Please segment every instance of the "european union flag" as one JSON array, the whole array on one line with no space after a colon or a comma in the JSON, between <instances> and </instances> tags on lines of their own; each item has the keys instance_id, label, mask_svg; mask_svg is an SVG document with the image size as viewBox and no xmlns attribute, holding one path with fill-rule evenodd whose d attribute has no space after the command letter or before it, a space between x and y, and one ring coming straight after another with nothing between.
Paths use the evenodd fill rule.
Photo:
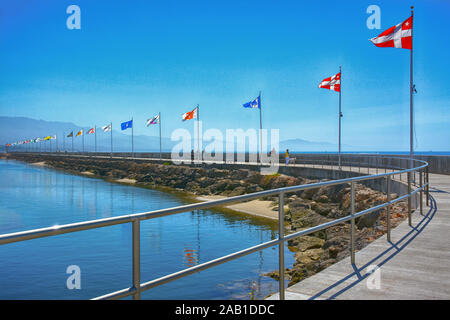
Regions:
<instances>
[{"instance_id":1,"label":"european union flag","mask_svg":"<svg viewBox=\"0 0 450 320\"><path fill-rule=\"evenodd\" d=\"M260 108L260 97L258 96L257 98L250 102L244 104L243 107L248 108Z\"/></svg>"},{"instance_id":2,"label":"european union flag","mask_svg":"<svg viewBox=\"0 0 450 320\"><path fill-rule=\"evenodd\" d=\"M132 120L125 122L121 123L121 130L125 130L129 128L132 128L132 124L133 120Z\"/></svg>"}]
</instances>

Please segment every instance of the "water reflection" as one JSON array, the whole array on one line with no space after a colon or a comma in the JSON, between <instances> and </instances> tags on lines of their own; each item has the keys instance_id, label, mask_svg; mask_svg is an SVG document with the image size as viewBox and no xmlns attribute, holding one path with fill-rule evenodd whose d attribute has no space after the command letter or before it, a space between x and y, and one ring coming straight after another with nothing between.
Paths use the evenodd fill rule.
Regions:
<instances>
[{"instance_id":1,"label":"water reflection","mask_svg":"<svg viewBox=\"0 0 450 320\"><path fill-rule=\"evenodd\" d=\"M124 224L111 227L48 238L38 239L18 244L0 246L0 288L11 288L0 292L0 299L22 298L27 299L90 298L130 286L131 262L131 224ZM109 183L99 179L73 175L18 163L0 161L0 175L5 178L0 186L0 234L75 222L167 208L184 204L179 198L163 192ZM141 281L148 281L276 238L277 234L277 224L243 215L213 210L195 210L189 212L143 221L141 225ZM243 299L262 298L277 288L277 282L261 274L277 269L277 250L266 249L151 290L142 295L147 299ZM67 291L65 287L66 276L65 271L69 264L76 264L80 266L87 282L81 292ZM39 283L39 288L35 290L17 283ZM286 265L294 262L287 253Z\"/></svg>"}]
</instances>

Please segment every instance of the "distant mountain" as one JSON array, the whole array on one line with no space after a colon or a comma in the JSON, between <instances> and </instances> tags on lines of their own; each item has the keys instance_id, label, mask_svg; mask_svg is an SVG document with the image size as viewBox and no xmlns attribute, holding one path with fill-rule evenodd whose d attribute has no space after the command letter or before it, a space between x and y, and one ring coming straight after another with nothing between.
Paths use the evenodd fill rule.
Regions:
<instances>
[{"instance_id":1,"label":"distant mountain","mask_svg":"<svg viewBox=\"0 0 450 320\"><path fill-rule=\"evenodd\" d=\"M53 151L58 143L58 149L63 151L63 146L70 152L72 149L72 138L62 138L69 134L72 129L76 135L76 132L82 129L86 132L91 127L85 127L69 122L63 122L39 120L22 117L10 117L0 116L0 140L1 146L0 150L3 151L6 143L41 137L45 135L57 135L57 142L52 141L52 149ZM159 136L134 135L134 148L136 152L151 151L159 151ZM131 136L113 129L113 150L117 152L131 152ZM103 132L100 127L97 127L97 151L102 152L110 152L111 139L110 132ZM85 135L84 140L85 151L94 151L95 147L95 140L94 135ZM175 143L168 138L162 138L163 151L170 151ZM82 137L74 137L74 151L82 151ZM41 148L45 148L49 150L50 145L49 141L41 142ZM36 147L37 144L29 144L31 148Z\"/></svg>"},{"instance_id":2,"label":"distant mountain","mask_svg":"<svg viewBox=\"0 0 450 320\"><path fill-rule=\"evenodd\" d=\"M0 116L0 151L4 151L5 144L8 143L41 137L45 135L57 135L57 141L52 140L52 150L55 150L57 142L59 150L72 151L72 138L62 138L67 135L73 130L75 135L77 131L83 129L86 133L91 127L85 127L69 122L49 121L39 120L23 117L12 117ZM326 142L316 142L299 139L290 139L279 142L280 149L281 153L288 149L292 152L337 152L337 144ZM134 135L134 150L137 152L159 151L159 136ZM113 150L117 152L131 152L131 136L123 133L119 130L113 130ZM100 127L97 127L97 151L102 152L109 152L111 141L109 132L103 132ZM180 142L174 142L169 138L163 136L162 141L163 151L170 152L175 145ZM85 135L85 151L94 151L94 135ZM82 150L82 137L73 137L74 145L73 150L77 152ZM43 150L49 150L51 144L47 141L40 144ZM245 148L247 151L256 152L258 148L250 149L247 141ZM197 146L197 141L192 140L191 145L195 150ZM212 142L203 141L203 149ZM29 144L28 148L36 148L38 144ZM223 151L227 145L222 141L216 141L223 144ZM235 150L237 150L237 141L234 142ZM243 152L240 148L238 151Z\"/></svg>"}]
</instances>

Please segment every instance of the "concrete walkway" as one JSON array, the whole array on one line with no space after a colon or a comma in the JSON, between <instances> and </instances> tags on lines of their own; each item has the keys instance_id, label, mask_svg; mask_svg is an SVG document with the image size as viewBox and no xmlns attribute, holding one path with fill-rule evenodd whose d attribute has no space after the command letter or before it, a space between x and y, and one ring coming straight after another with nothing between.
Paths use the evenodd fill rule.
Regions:
<instances>
[{"instance_id":1,"label":"concrete walkway","mask_svg":"<svg viewBox=\"0 0 450 320\"><path fill-rule=\"evenodd\" d=\"M376 240L356 253L356 264L352 265L349 257L344 259L322 271L286 289L286 299L294 300L315 299L382 299L387 300L410 299L450 299L450 176L430 174L430 207L424 206L424 216L420 215L419 210L413 212L412 229L408 224L407 220L391 231L391 242L387 242L386 235ZM371 274L369 266L378 266L379 270ZM268 298L270 300L279 298L278 293ZM379 286L377 286L377 273L379 277Z\"/></svg>"}]
</instances>

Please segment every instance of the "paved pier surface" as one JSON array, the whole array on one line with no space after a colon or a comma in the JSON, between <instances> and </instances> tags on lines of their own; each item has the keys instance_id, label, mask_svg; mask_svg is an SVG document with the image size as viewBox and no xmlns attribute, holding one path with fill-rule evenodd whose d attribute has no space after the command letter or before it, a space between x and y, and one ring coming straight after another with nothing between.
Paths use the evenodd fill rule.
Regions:
<instances>
[{"instance_id":1,"label":"paved pier surface","mask_svg":"<svg viewBox=\"0 0 450 320\"><path fill-rule=\"evenodd\" d=\"M322 271L288 288L285 294L287 299L295 300L314 299L384 299L388 300L407 299L450 299L450 176L430 174L430 207L426 206L424 201L423 216L418 209L413 214L411 228L406 220L393 230L391 236L391 242L387 242L386 234L356 253L356 264L352 265L349 257L344 259ZM372 265L377 265L379 269L380 281L378 290L375 278L376 273L371 274L368 269ZM279 299L278 293L268 299Z\"/></svg>"}]
</instances>

